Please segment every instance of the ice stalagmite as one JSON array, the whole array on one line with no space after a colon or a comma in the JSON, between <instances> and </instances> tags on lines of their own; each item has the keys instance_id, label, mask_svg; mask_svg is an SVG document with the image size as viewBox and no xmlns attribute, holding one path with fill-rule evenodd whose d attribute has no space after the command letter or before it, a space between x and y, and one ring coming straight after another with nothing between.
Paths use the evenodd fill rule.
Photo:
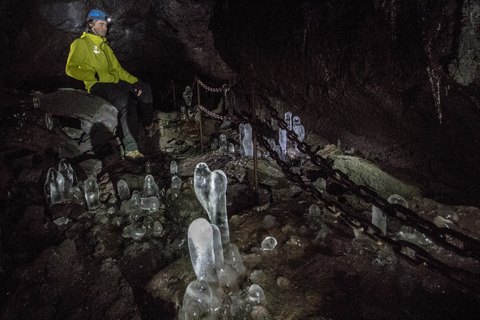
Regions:
<instances>
[{"instance_id":1,"label":"ice stalagmite","mask_svg":"<svg viewBox=\"0 0 480 320\"><path fill-rule=\"evenodd\" d=\"M302 141L304 140L305 136L305 130L303 126L301 123L300 118L297 116L296 115L293 119L293 128L294 132L297 134L299 140Z\"/></svg>"},{"instance_id":2,"label":"ice stalagmite","mask_svg":"<svg viewBox=\"0 0 480 320\"><path fill-rule=\"evenodd\" d=\"M289 111L285 113L284 118L287 125L287 129L290 130L292 130L292 112Z\"/></svg>"},{"instance_id":3,"label":"ice stalagmite","mask_svg":"<svg viewBox=\"0 0 480 320\"><path fill-rule=\"evenodd\" d=\"M176 175L178 172L178 167L176 161L172 160L174 161L171 161L170 166L170 171L172 175Z\"/></svg>"},{"instance_id":4,"label":"ice stalagmite","mask_svg":"<svg viewBox=\"0 0 480 320\"><path fill-rule=\"evenodd\" d=\"M77 184L77 177L71 165L66 159L62 159L59 164L58 170L58 174L62 175L64 179L64 183L63 192L64 198L68 198L72 197L74 190L74 188Z\"/></svg>"},{"instance_id":5,"label":"ice stalagmite","mask_svg":"<svg viewBox=\"0 0 480 320\"><path fill-rule=\"evenodd\" d=\"M253 134L251 125L247 123L244 127L244 134L242 143L244 151L245 151L245 156L253 157L253 148L254 150L253 143Z\"/></svg>"},{"instance_id":6,"label":"ice stalagmite","mask_svg":"<svg viewBox=\"0 0 480 320\"><path fill-rule=\"evenodd\" d=\"M198 280L203 280L209 283L218 283L218 279L216 271L214 246L213 237L213 230L211 225L205 218L198 218L191 223L188 230L188 243L191 261L193 268Z\"/></svg>"},{"instance_id":7,"label":"ice stalagmite","mask_svg":"<svg viewBox=\"0 0 480 320\"><path fill-rule=\"evenodd\" d=\"M160 197L160 193L159 188L154 179L152 175L146 175L145 178L143 192L143 196L146 197L150 197L154 196L159 198Z\"/></svg>"},{"instance_id":8,"label":"ice stalagmite","mask_svg":"<svg viewBox=\"0 0 480 320\"><path fill-rule=\"evenodd\" d=\"M189 283L186 290L183 301L183 305L182 309L184 313L185 320L196 319L213 319L212 314L212 306L213 294L209 284L206 281L197 279Z\"/></svg>"},{"instance_id":9,"label":"ice stalagmite","mask_svg":"<svg viewBox=\"0 0 480 320\"><path fill-rule=\"evenodd\" d=\"M228 144L227 139L224 133L220 135L219 144L219 150L222 152L227 152L228 150Z\"/></svg>"},{"instance_id":10,"label":"ice stalagmite","mask_svg":"<svg viewBox=\"0 0 480 320\"><path fill-rule=\"evenodd\" d=\"M226 200L227 178L224 172L220 170L210 171L206 163L199 163L196 167L194 174L194 185L196 196L208 214L211 223L217 225L221 233L223 246L224 245L229 243L229 233L227 212L226 205Z\"/></svg>"},{"instance_id":11,"label":"ice stalagmite","mask_svg":"<svg viewBox=\"0 0 480 320\"><path fill-rule=\"evenodd\" d=\"M122 179L120 179L117 184L117 189L118 195L121 200L129 200L130 198L130 190L126 181Z\"/></svg>"},{"instance_id":12,"label":"ice stalagmite","mask_svg":"<svg viewBox=\"0 0 480 320\"><path fill-rule=\"evenodd\" d=\"M384 234L386 234L387 226L387 218L385 214L377 207L374 205L372 205L372 224L379 228L382 232Z\"/></svg>"},{"instance_id":13,"label":"ice stalagmite","mask_svg":"<svg viewBox=\"0 0 480 320\"><path fill-rule=\"evenodd\" d=\"M281 150L281 154L279 154L281 159L284 159L284 155L286 154L287 148L287 131L280 128L279 131L279 143Z\"/></svg>"},{"instance_id":14,"label":"ice stalagmite","mask_svg":"<svg viewBox=\"0 0 480 320\"><path fill-rule=\"evenodd\" d=\"M63 193L57 179L58 172L54 169L56 168L50 168L47 173L47 176L46 181L44 186L44 190L47 202L51 205L55 204L56 203L62 203L63 201Z\"/></svg>"},{"instance_id":15,"label":"ice stalagmite","mask_svg":"<svg viewBox=\"0 0 480 320\"><path fill-rule=\"evenodd\" d=\"M89 212L94 212L99 208L100 204L99 198L100 194L99 189L96 178L93 176L89 176L85 182L84 189L86 202L89 209Z\"/></svg>"}]
</instances>

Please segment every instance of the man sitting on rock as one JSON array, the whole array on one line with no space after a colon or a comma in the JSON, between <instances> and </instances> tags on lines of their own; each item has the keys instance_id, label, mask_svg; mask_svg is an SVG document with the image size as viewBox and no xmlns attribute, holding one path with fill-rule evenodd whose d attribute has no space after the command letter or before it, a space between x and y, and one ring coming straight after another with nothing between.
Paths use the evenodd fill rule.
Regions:
<instances>
[{"instance_id":1,"label":"man sitting on rock","mask_svg":"<svg viewBox=\"0 0 480 320\"><path fill-rule=\"evenodd\" d=\"M120 125L123 133L123 143L126 157L135 159L145 157L139 152L137 143L139 122L139 113L146 130L151 129L153 120L152 94L150 85L141 81L123 69L106 41L107 25L107 19L105 13L95 9L88 14L87 21L87 28L83 35L72 43L66 66L66 74L78 80L84 81L86 89L89 93L96 95L106 100L116 107L118 111Z\"/></svg>"}]
</instances>

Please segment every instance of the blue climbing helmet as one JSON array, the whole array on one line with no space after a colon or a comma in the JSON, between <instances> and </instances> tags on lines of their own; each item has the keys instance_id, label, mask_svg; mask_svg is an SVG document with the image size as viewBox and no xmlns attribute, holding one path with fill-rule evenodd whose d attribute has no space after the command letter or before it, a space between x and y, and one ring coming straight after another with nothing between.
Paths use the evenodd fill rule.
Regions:
<instances>
[{"instance_id":1,"label":"blue climbing helmet","mask_svg":"<svg viewBox=\"0 0 480 320\"><path fill-rule=\"evenodd\" d=\"M96 9L92 9L94 10L91 10L87 17L87 21L92 20L103 21L108 22L108 20L104 12L101 11Z\"/></svg>"}]
</instances>

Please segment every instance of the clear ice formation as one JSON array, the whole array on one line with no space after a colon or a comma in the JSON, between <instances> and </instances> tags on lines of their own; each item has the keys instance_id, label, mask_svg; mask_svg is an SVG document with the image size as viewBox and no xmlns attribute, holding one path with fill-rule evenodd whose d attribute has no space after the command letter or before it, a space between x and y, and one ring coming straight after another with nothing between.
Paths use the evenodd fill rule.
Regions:
<instances>
[{"instance_id":1,"label":"clear ice formation","mask_svg":"<svg viewBox=\"0 0 480 320\"><path fill-rule=\"evenodd\" d=\"M197 198L207 213L212 224L217 225L220 230L222 237L222 242L224 245L230 243L226 202L227 178L223 170L216 170L211 172L208 167L204 162L197 164L194 174L194 187Z\"/></svg>"},{"instance_id":2,"label":"clear ice formation","mask_svg":"<svg viewBox=\"0 0 480 320\"><path fill-rule=\"evenodd\" d=\"M247 295L247 300L253 305L262 305L265 301L265 295L263 290L260 286L256 284L253 284L249 287Z\"/></svg>"},{"instance_id":3,"label":"clear ice formation","mask_svg":"<svg viewBox=\"0 0 480 320\"><path fill-rule=\"evenodd\" d=\"M384 234L386 234L387 226L387 217L381 210L381 209L373 205L372 206L372 224L373 224L379 228L383 233ZM406 200L400 195L396 194L392 194L387 200L389 203L394 204L398 204L408 208L408 204ZM400 213L396 213L398 214L404 216Z\"/></svg>"},{"instance_id":4,"label":"clear ice formation","mask_svg":"<svg viewBox=\"0 0 480 320\"><path fill-rule=\"evenodd\" d=\"M154 196L160 198L160 192L159 188L151 174L145 176L145 178L143 190L143 196L146 197L150 197Z\"/></svg>"},{"instance_id":5,"label":"clear ice formation","mask_svg":"<svg viewBox=\"0 0 480 320\"><path fill-rule=\"evenodd\" d=\"M122 179L120 179L117 184L117 190L119 198L123 201L123 200L127 200L130 199L131 195L130 194L130 190L126 181Z\"/></svg>"},{"instance_id":6,"label":"clear ice formation","mask_svg":"<svg viewBox=\"0 0 480 320\"><path fill-rule=\"evenodd\" d=\"M315 227L320 228L325 224L324 215L322 211L318 205L316 204L312 204L309 208L308 220L312 222L315 226Z\"/></svg>"},{"instance_id":7,"label":"clear ice formation","mask_svg":"<svg viewBox=\"0 0 480 320\"><path fill-rule=\"evenodd\" d=\"M229 242L226 246L224 242L224 255L225 267L228 267L227 266L235 271L236 275L239 276L245 274L246 270L245 265L244 267L243 259L238 248L235 244Z\"/></svg>"},{"instance_id":8,"label":"clear ice formation","mask_svg":"<svg viewBox=\"0 0 480 320\"><path fill-rule=\"evenodd\" d=\"M54 126L53 119L51 113L47 112L46 114L45 112L45 123L47 130L52 131Z\"/></svg>"},{"instance_id":9,"label":"clear ice formation","mask_svg":"<svg viewBox=\"0 0 480 320\"><path fill-rule=\"evenodd\" d=\"M242 144L243 148L245 152L245 156L253 157L253 148L254 150L253 141L253 137L252 128L251 126L248 122L244 127L244 134Z\"/></svg>"},{"instance_id":10,"label":"clear ice formation","mask_svg":"<svg viewBox=\"0 0 480 320\"><path fill-rule=\"evenodd\" d=\"M402 196L397 194L392 194L387 200L389 203L394 204L394 203L397 204L404 206L405 208L409 208L408 203Z\"/></svg>"},{"instance_id":11,"label":"clear ice formation","mask_svg":"<svg viewBox=\"0 0 480 320\"><path fill-rule=\"evenodd\" d=\"M170 167L170 171L171 175L176 175L178 172L178 168L177 164L175 160L173 160L172 162L171 160Z\"/></svg>"},{"instance_id":12,"label":"clear ice formation","mask_svg":"<svg viewBox=\"0 0 480 320\"><path fill-rule=\"evenodd\" d=\"M205 218L198 218L191 223L188 230L188 243L190 256L193 268L198 280L203 280L209 283L218 283L218 279L216 271L214 246L213 239L213 230L211 225Z\"/></svg>"},{"instance_id":13,"label":"clear ice formation","mask_svg":"<svg viewBox=\"0 0 480 320\"><path fill-rule=\"evenodd\" d=\"M55 168L50 168L47 173L47 177L46 180L44 187L45 196L48 204L52 205L58 203L62 203L63 201L63 197L62 186L60 186L58 180L57 181L57 176L62 176L60 175L59 175Z\"/></svg>"},{"instance_id":14,"label":"clear ice formation","mask_svg":"<svg viewBox=\"0 0 480 320\"><path fill-rule=\"evenodd\" d=\"M214 137L211 143L211 149L213 150L217 150L218 148L218 140L215 136L215 139Z\"/></svg>"},{"instance_id":15,"label":"clear ice formation","mask_svg":"<svg viewBox=\"0 0 480 320\"><path fill-rule=\"evenodd\" d=\"M153 225L152 230L153 235L158 237L159 236L161 235L163 231L163 227L160 221L154 221Z\"/></svg>"},{"instance_id":16,"label":"clear ice formation","mask_svg":"<svg viewBox=\"0 0 480 320\"><path fill-rule=\"evenodd\" d=\"M233 143L229 143L228 146L228 152L232 154L236 153L235 152L235 148Z\"/></svg>"},{"instance_id":17,"label":"clear ice formation","mask_svg":"<svg viewBox=\"0 0 480 320\"><path fill-rule=\"evenodd\" d=\"M180 110L181 116L181 120L187 120L187 115L186 106L181 106Z\"/></svg>"},{"instance_id":18,"label":"clear ice formation","mask_svg":"<svg viewBox=\"0 0 480 320\"><path fill-rule=\"evenodd\" d=\"M387 218L385 214L377 207L374 205L372 205L372 224L379 228L382 232L384 234L386 234L387 226Z\"/></svg>"},{"instance_id":19,"label":"clear ice formation","mask_svg":"<svg viewBox=\"0 0 480 320\"><path fill-rule=\"evenodd\" d=\"M301 125L300 120L301 119L297 116L296 115L293 119L293 129L294 131L297 135L299 140L303 142L303 141L305 137L305 130L303 125Z\"/></svg>"},{"instance_id":20,"label":"clear ice formation","mask_svg":"<svg viewBox=\"0 0 480 320\"><path fill-rule=\"evenodd\" d=\"M318 178L314 183L314 185L318 191L320 191L322 194L326 192L326 180L323 178Z\"/></svg>"},{"instance_id":21,"label":"clear ice formation","mask_svg":"<svg viewBox=\"0 0 480 320\"><path fill-rule=\"evenodd\" d=\"M217 271L223 268L224 264L224 260L223 249L221 238L221 233L219 229L216 225L212 224L211 223L213 235L213 241L215 256L215 263Z\"/></svg>"},{"instance_id":22,"label":"clear ice formation","mask_svg":"<svg viewBox=\"0 0 480 320\"><path fill-rule=\"evenodd\" d=\"M84 189L85 197L89 211L89 212L93 213L94 212L100 207L100 203L99 198L100 194L99 189L96 178L93 176L89 176L85 182L84 185Z\"/></svg>"},{"instance_id":23,"label":"clear ice formation","mask_svg":"<svg viewBox=\"0 0 480 320\"><path fill-rule=\"evenodd\" d=\"M159 198L152 196L153 197L144 198L140 198L140 207L141 209L146 211L150 211L154 212L159 210L160 206L160 202Z\"/></svg>"},{"instance_id":24,"label":"clear ice formation","mask_svg":"<svg viewBox=\"0 0 480 320\"><path fill-rule=\"evenodd\" d=\"M182 183L182 182L181 178L176 175L174 175L171 180L171 188L174 189L181 189Z\"/></svg>"},{"instance_id":25,"label":"clear ice formation","mask_svg":"<svg viewBox=\"0 0 480 320\"><path fill-rule=\"evenodd\" d=\"M212 319L211 315L212 311L213 293L211 288L209 284L205 281L196 279L188 284L184 297L182 310L183 309L185 320L196 319Z\"/></svg>"},{"instance_id":26,"label":"clear ice formation","mask_svg":"<svg viewBox=\"0 0 480 320\"><path fill-rule=\"evenodd\" d=\"M287 131L280 128L279 131L279 143L281 150L281 158L283 158L287 151Z\"/></svg>"},{"instance_id":27,"label":"clear ice formation","mask_svg":"<svg viewBox=\"0 0 480 320\"><path fill-rule=\"evenodd\" d=\"M132 194L132 196L128 203L128 206L126 211L127 215L127 217L130 221L133 224L142 213L141 202L141 198L140 194L136 189Z\"/></svg>"},{"instance_id":28,"label":"clear ice formation","mask_svg":"<svg viewBox=\"0 0 480 320\"><path fill-rule=\"evenodd\" d=\"M58 174L63 176L64 180L63 192L64 198L68 198L67 199L72 197L74 192L74 188L77 184L78 180L76 175L71 165L66 159L62 159L59 164L58 169Z\"/></svg>"},{"instance_id":29,"label":"clear ice formation","mask_svg":"<svg viewBox=\"0 0 480 320\"><path fill-rule=\"evenodd\" d=\"M262 241L261 246L261 250L265 251L269 251L273 250L276 246L277 245L277 241L274 237L270 236L268 236Z\"/></svg>"},{"instance_id":30,"label":"clear ice formation","mask_svg":"<svg viewBox=\"0 0 480 320\"><path fill-rule=\"evenodd\" d=\"M176 175L174 175L171 180L171 194L173 199L177 199L180 194L181 190L182 182L181 178Z\"/></svg>"},{"instance_id":31,"label":"clear ice formation","mask_svg":"<svg viewBox=\"0 0 480 320\"><path fill-rule=\"evenodd\" d=\"M189 106L191 106L192 102L193 93L192 89L188 86L187 87L186 85L185 90L182 95L186 105Z\"/></svg>"},{"instance_id":32,"label":"clear ice formation","mask_svg":"<svg viewBox=\"0 0 480 320\"><path fill-rule=\"evenodd\" d=\"M145 173L150 174L152 174L153 169L152 168L152 164L150 160L147 160L145 164Z\"/></svg>"},{"instance_id":33,"label":"clear ice formation","mask_svg":"<svg viewBox=\"0 0 480 320\"><path fill-rule=\"evenodd\" d=\"M243 123L242 122L239 126L239 143L242 149L243 149L243 144L244 132L245 128L244 130L245 124Z\"/></svg>"},{"instance_id":34,"label":"clear ice formation","mask_svg":"<svg viewBox=\"0 0 480 320\"><path fill-rule=\"evenodd\" d=\"M272 138L269 138L268 141L269 145L272 150L274 150L276 145L275 142L276 141Z\"/></svg>"},{"instance_id":35,"label":"clear ice formation","mask_svg":"<svg viewBox=\"0 0 480 320\"><path fill-rule=\"evenodd\" d=\"M227 152L228 150L227 139L225 134L221 134L220 136L219 143L219 150L222 152Z\"/></svg>"},{"instance_id":36,"label":"clear ice formation","mask_svg":"<svg viewBox=\"0 0 480 320\"><path fill-rule=\"evenodd\" d=\"M288 130L292 130L292 112L288 111L287 111L284 116L285 121L287 125L287 128Z\"/></svg>"}]
</instances>

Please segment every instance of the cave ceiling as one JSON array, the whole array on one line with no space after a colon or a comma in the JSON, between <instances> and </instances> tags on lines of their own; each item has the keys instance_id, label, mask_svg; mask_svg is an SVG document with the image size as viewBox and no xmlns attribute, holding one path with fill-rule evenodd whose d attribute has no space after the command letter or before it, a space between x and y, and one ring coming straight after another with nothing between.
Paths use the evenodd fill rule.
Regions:
<instances>
[{"instance_id":1,"label":"cave ceiling","mask_svg":"<svg viewBox=\"0 0 480 320\"><path fill-rule=\"evenodd\" d=\"M1 2L1 78L2 96L13 90L52 92L61 87L82 88L82 84L66 75L64 71L70 43L82 33L85 27L84 18L90 9L97 8L106 12L112 19L108 36L109 42L125 70L153 85L158 109L168 110L173 105L167 97L174 83L179 97L185 85L191 85L196 76L212 86L231 85L238 98L238 109L249 110L249 95L254 87L258 109L273 107L280 113L290 110L301 117L307 131L314 131L336 144L339 139L345 147L354 148L363 157L408 180L419 183L436 200L453 203L478 204L480 200L478 163L480 139L480 7L476 1L428 0L398 1L307 1L289 0L247 1L179 0L151 1L141 0L65 1L43 0L12 0Z\"/></svg>"}]
</instances>

